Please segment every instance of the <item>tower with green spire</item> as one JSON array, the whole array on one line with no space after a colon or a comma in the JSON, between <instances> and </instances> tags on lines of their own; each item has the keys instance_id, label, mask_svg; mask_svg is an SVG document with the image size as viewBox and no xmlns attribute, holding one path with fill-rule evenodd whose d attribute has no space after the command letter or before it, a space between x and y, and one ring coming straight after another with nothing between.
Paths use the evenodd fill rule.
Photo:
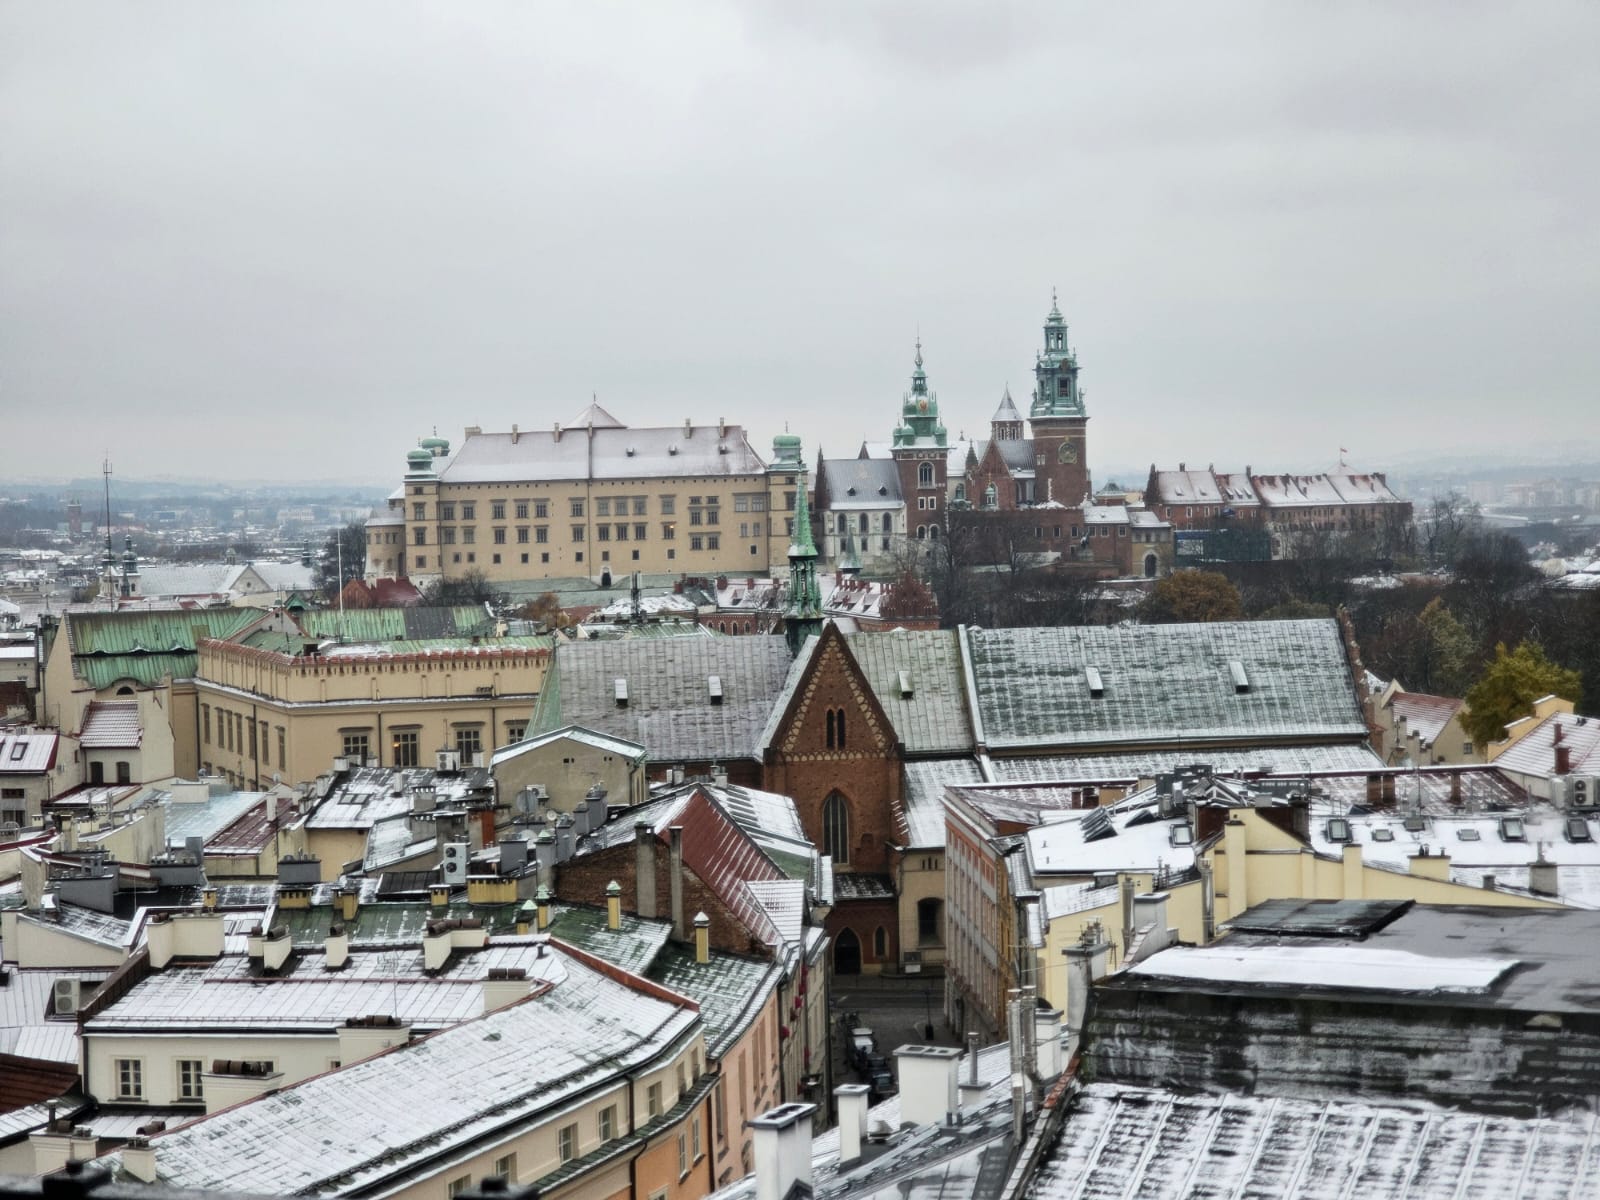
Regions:
<instances>
[{"instance_id":1,"label":"tower with green spire","mask_svg":"<svg viewBox=\"0 0 1600 1200\"><path fill-rule=\"evenodd\" d=\"M1036 356L1036 383L1029 419L1034 445L1036 468L1035 497L1041 502L1047 499L1069 505L1079 504L1092 491L1087 461L1086 436L1087 415L1076 356L1068 341L1068 330L1053 290L1052 305L1044 326L1044 347Z\"/></svg>"},{"instance_id":2,"label":"tower with green spire","mask_svg":"<svg viewBox=\"0 0 1600 1200\"><path fill-rule=\"evenodd\" d=\"M907 506L907 530L920 529L918 536L927 536L931 525L935 538L943 524L948 468L947 430L940 420L936 393L929 391L919 336L916 346L910 392L904 394L900 422L893 432L891 453L897 464L901 485L901 494ZM910 516L913 507L917 514L915 520Z\"/></svg>"},{"instance_id":3,"label":"tower with green spire","mask_svg":"<svg viewBox=\"0 0 1600 1200\"><path fill-rule=\"evenodd\" d=\"M788 601L784 611L785 636L792 656L797 656L807 638L821 631L823 615L822 604L816 570L817 551L812 534L802 466L801 485L797 491L793 530L788 551L789 569Z\"/></svg>"}]
</instances>

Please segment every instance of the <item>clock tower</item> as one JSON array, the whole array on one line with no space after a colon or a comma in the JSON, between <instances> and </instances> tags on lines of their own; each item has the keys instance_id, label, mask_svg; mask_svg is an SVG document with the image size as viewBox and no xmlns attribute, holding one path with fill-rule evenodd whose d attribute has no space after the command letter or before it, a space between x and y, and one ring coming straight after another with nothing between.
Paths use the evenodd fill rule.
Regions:
<instances>
[{"instance_id":1,"label":"clock tower","mask_svg":"<svg viewBox=\"0 0 1600 1200\"><path fill-rule=\"evenodd\" d=\"M1052 306L1044 327L1044 347L1036 356L1036 384L1029 416L1035 457L1035 502L1050 500L1066 505L1079 505L1092 489L1087 462L1086 437L1087 416L1076 356L1069 344L1067 327L1053 292Z\"/></svg>"},{"instance_id":2,"label":"clock tower","mask_svg":"<svg viewBox=\"0 0 1600 1200\"><path fill-rule=\"evenodd\" d=\"M948 452L947 430L940 419L937 396L929 390L919 337L917 341L910 390L903 395L900 424L893 430L891 452L900 476L902 497L906 506L906 533L913 538L935 539L941 536L945 521L944 509L947 492Z\"/></svg>"}]
</instances>

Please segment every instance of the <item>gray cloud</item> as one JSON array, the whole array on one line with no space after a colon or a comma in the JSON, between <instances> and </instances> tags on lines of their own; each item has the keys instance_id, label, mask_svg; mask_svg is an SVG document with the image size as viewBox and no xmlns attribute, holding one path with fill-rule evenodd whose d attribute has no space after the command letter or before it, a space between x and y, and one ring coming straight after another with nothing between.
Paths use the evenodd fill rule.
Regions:
<instances>
[{"instance_id":1,"label":"gray cloud","mask_svg":"<svg viewBox=\"0 0 1600 1200\"><path fill-rule=\"evenodd\" d=\"M419 433L567 420L593 392L628 422L739 419L764 443L785 424L837 454L892 427L918 328L950 429L982 430L1004 384L1024 395L1051 285L1059 286L1088 382L1094 463L1194 460L1316 468L1344 445L1372 466L1419 444L1450 451L1591 441L1600 250L1595 227L1599 10L1590 5L862 5L399 4L348 0L340 4L0 5L0 405L23 456L9 474L81 474L113 445L121 471L390 481Z\"/></svg>"}]
</instances>

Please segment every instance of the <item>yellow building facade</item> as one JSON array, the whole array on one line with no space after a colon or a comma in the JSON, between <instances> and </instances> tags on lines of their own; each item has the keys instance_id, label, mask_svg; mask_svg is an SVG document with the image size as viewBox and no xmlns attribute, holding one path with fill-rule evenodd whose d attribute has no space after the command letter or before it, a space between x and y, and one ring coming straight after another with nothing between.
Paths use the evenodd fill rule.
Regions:
<instances>
[{"instance_id":1,"label":"yellow building facade","mask_svg":"<svg viewBox=\"0 0 1600 1200\"><path fill-rule=\"evenodd\" d=\"M337 756L385 767L436 766L439 751L456 754L458 766L487 765L494 750L520 739L549 664L550 647L545 637L509 637L484 640L454 639L447 643L406 643L402 653L381 645L344 645L329 653L293 654L211 639L199 643L194 720L179 731L203 772L227 776L235 785L255 789L310 780L327 771Z\"/></svg>"},{"instance_id":2,"label":"yellow building facade","mask_svg":"<svg viewBox=\"0 0 1600 1200\"><path fill-rule=\"evenodd\" d=\"M407 457L407 473L385 509L369 518L367 577L426 581L481 572L491 582L568 577L621 578L632 572L701 575L762 573L785 568L797 493L806 484L798 437L777 437L770 465L757 454L741 426L726 424L634 429L593 403L572 424L544 430L489 433L470 425L455 453L443 438L426 438Z\"/></svg>"}]
</instances>

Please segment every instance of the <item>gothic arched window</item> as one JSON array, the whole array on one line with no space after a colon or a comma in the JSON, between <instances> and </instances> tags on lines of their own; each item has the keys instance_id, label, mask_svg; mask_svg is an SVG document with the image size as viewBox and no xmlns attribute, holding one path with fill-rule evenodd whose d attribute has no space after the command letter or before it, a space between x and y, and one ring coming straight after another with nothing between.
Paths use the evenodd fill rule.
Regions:
<instances>
[{"instance_id":1,"label":"gothic arched window","mask_svg":"<svg viewBox=\"0 0 1600 1200\"><path fill-rule=\"evenodd\" d=\"M918 472L918 487L934 487L934 469L931 463L924 462L919 465Z\"/></svg>"},{"instance_id":2,"label":"gothic arched window","mask_svg":"<svg viewBox=\"0 0 1600 1200\"><path fill-rule=\"evenodd\" d=\"M844 709L829 708L826 712L825 717L826 739L826 747L830 749L844 749L846 745L846 721Z\"/></svg>"},{"instance_id":3,"label":"gothic arched window","mask_svg":"<svg viewBox=\"0 0 1600 1200\"><path fill-rule=\"evenodd\" d=\"M829 793L823 805L823 853L829 855L836 864L849 864L850 818L848 802L838 791Z\"/></svg>"}]
</instances>

